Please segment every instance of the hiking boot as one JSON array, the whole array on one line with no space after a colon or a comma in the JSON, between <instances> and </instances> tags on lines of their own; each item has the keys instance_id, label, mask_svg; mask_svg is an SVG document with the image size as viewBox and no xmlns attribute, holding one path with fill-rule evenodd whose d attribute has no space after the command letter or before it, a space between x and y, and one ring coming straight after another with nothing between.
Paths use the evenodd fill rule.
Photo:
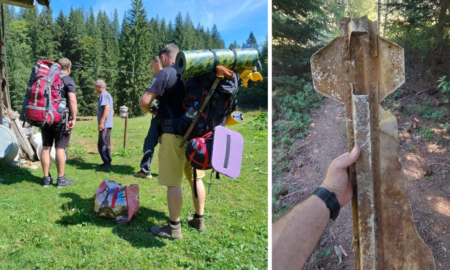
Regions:
<instances>
[{"instance_id":1,"label":"hiking boot","mask_svg":"<svg viewBox=\"0 0 450 270\"><path fill-rule=\"evenodd\" d=\"M141 169L140 171L132 175L137 178L141 178L145 179L145 178L149 179L153 177L152 176L150 173L148 174L144 172Z\"/></svg>"},{"instance_id":2,"label":"hiking boot","mask_svg":"<svg viewBox=\"0 0 450 270\"><path fill-rule=\"evenodd\" d=\"M112 170L112 168L113 168L111 163L105 163L105 164L102 169L102 171L106 171L105 172Z\"/></svg>"},{"instance_id":3,"label":"hiking boot","mask_svg":"<svg viewBox=\"0 0 450 270\"><path fill-rule=\"evenodd\" d=\"M156 237L167 238L173 240L182 239L181 227L181 223L177 225L171 225L169 220L169 224L166 225L161 227L155 226L151 226L150 230Z\"/></svg>"},{"instance_id":4,"label":"hiking boot","mask_svg":"<svg viewBox=\"0 0 450 270\"><path fill-rule=\"evenodd\" d=\"M43 186L44 188L48 188L49 186L53 184L53 180L55 180L50 176L45 177L44 175L43 180Z\"/></svg>"},{"instance_id":5,"label":"hiking boot","mask_svg":"<svg viewBox=\"0 0 450 270\"><path fill-rule=\"evenodd\" d=\"M74 180L68 179L66 179L65 175L62 177L58 177L57 180L57 188L62 188L66 186L70 185L74 183Z\"/></svg>"},{"instance_id":6,"label":"hiking boot","mask_svg":"<svg viewBox=\"0 0 450 270\"><path fill-rule=\"evenodd\" d=\"M205 230L205 225L204 218L195 218L192 216L188 216L190 217L186 217L186 221L188 221L189 226L196 229L200 232L204 232Z\"/></svg>"}]
</instances>

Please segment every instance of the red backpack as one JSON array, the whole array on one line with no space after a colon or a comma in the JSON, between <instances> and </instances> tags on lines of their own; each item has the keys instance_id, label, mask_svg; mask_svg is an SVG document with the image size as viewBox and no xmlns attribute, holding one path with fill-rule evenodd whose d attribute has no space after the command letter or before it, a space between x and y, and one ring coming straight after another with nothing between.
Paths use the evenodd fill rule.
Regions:
<instances>
[{"instance_id":1,"label":"red backpack","mask_svg":"<svg viewBox=\"0 0 450 270\"><path fill-rule=\"evenodd\" d=\"M59 109L59 105L63 101L64 95L64 84L61 79L67 75L61 73L60 64L45 60L39 60L37 66L33 67L22 110L21 120L24 120L32 125L41 127L50 126L54 124L66 122L68 115L68 111L66 107Z\"/></svg>"}]
</instances>

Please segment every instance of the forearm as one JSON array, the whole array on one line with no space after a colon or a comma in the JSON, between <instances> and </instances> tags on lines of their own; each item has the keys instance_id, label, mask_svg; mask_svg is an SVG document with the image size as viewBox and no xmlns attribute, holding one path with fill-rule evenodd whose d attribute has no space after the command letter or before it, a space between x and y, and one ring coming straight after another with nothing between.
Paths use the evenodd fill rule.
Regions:
<instances>
[{"instance_id":1,"label":"forearm","mask_svg":"<svg viewBox=\"0 0 450 270\"><path fill-rule=\"evenodd\" d=\"M273 269L301 269L317 243L326 227L327 223L330 218L330 211L322 200L316 196L313 195L301 203L295 206L292 210L279 220L274 223L272 231Z\"/></svg>"},{"instance_id":2,"label":"forearm","mask_svg":"<svg viewBox=\"0 0 450 270\"><path fill-rule=\"evenodd\" d=\"M70 98L69 102L69 106L71 115L71 119L74 120L76 120L77 112L77 100L74 94L73 97Z\"/></svg>"},{"instance_id":3,"label":"forearm","mask_svg":"<svg viewBox=\"0 0 450 270\"><path fill-rule=\"evenodd\" d=\"M109 113L110 109L109 105L105 105L105 106L102 117L101 116L100 122L103 123L104 123Z\"/></svg>"},{"instance_id":4,"label":"forearm","mask_svg":"<svg viewBox=\"0 0 450 270\"><path fill-rule=\"evenodd\" d=\"M145 112L150 113L154 115L155 114L150 111L150 107L153 101L153 100L157 98L157 94L156 94L146 91L142 96L139 102L139 105L141 109Z\"/></svg>"},{"instance_id":5,"label":"forearm","mask_svg":"<svg viewBox=\"0 0 450 270\"><path fill-rule=\"evenodd\" d=\"M153 114L150 110L150 106L146 105L142 105L144 106L140 106L140 107L144 112Z\"/></svg>"}]
</instances>

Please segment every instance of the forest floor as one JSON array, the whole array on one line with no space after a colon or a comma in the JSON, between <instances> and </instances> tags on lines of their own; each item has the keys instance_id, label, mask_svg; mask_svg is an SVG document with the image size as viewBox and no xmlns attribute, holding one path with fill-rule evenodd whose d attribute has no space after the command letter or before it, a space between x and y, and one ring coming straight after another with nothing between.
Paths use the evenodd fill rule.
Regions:
<instances>
[{"instance_id":1,"label":"forest floor","mask_svg":"<svg viewBox=\"0 0 450 270\"><path fill-rule=\"evenodd\" d=\"M432 251L437 269L447 269L450 263L450 133L442 124L438 124L436 119L429 115L440 110L432 109L426 95L417 96L392 110L397 118L399 130L399 146L398 151L405 177L404 182L406 194L409 200L413 214L413 218L416 229L422 239ZM304 139L297 139L295 143L297 152L291 163L291 170L280 174L273 177L273 184L282 185L282 196L278 195L279 204L292 206L308 198L324 179L329 165L334 158L347 151L347 144L344 107L331 99L325 99L324 105L311 113L313 120L310 126L309 133ZM304 269L354 269L354 254L352 244L352 222L351 203L342 208L338 218L334 221L330 221L322 237L308 259ZM343 256L341 264L335 252L335 246L343 248L349 256Z\"/></svg>"}]
</instances>

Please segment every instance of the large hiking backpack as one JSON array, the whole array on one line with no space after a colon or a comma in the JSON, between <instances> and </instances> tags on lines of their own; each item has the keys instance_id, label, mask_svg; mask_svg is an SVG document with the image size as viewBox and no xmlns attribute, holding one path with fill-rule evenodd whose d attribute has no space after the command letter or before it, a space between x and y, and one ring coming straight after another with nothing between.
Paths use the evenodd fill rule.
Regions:
<instances>
[{"instance_id":1,"label":"large hiking backpack","mask_svg":"<svg viewBox=\"0 0 450 270\"><path fill-rule=\"evenodd\" d=\"M238 77L233 71L233 79L222 79L217 86L203 111L196 112L202 114L187 138L189 140L185 154L187 159L193 168L193 179L197 178L196 170L206 170L211 169L216 172L216 178L219 179L219 171L216 167L212 166L212 160L214 149L213 145L214 141L220 144L227 143L220 138L219 140L214 140L218 135L223 132L220 128L227 130L224 126L227 118L236 108L237 104L238 81ZM217 78L216 71L202 75L187 79L186 84L186 96L183 106L187 109L193 107L197 104L197 109L201 108L203 103ZM196 181L194 181L194 194L197 198L197 192ZM237 175L233 175L234 179L238 176L240 171L240 161ZM228 148L232 145L228 141ZM238 151L238 156L243 154ZM233 150L233 157L235 152ZM219 134L217 132L219 128Z\"/></svg>"},{"instance_id":2,"label":"large hiking backpack","mask_svg":"<svg viewBox=\"0 0 450 270\"><path fill-rule=\"evenodd\" d=\"M62 78L67 75L60 73L60 64L45 60L39 60L36 66L33 67L25 97L21 115L21 120L25 121L34 126L44 127L67 121L68 111L66 107L64 110L57 110L64 97L64 83L62 82Z\"/></svg>"},{"instance_id":3,"label":"large hiking backpack","mask_svg":"<svg viewBox=\"0 0 450 270\"><path fill-rule=\"evenodd\" d=\"M216 126L221 125L225 125L226 120L230 113L236 109L237 103L236 97L238 92L238 76L233 72L233 79L222 79L219 83L205 108L201 113L200 117L189 136L188 140L205 135L207 133L213 131ZM204 101L216 79L216 72L211 72L206 74L191 78L186 80L186 96L183 105L186 110L193 107L201 108Z\"/></svg>"}]
</instances>

